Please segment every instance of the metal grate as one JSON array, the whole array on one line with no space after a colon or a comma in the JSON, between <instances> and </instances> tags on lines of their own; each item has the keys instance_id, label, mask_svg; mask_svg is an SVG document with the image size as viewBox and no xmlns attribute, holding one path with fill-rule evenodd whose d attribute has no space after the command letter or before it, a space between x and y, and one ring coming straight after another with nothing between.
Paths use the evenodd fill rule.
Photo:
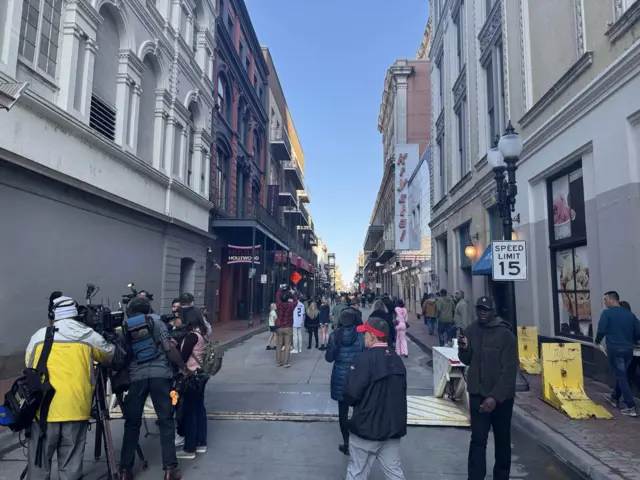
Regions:
<instances>
[{"instance_id":1,"label":"metal grate","mask_svg":"<svg viewBox=\"0 0 640 480\"><path fill-rule=\"evenodd\" d=\"M90 122L90 127L96 130L102 135L111 140L115 140L116 112L115 108L110 106L94 94L91 97Z\"/></svg>"}]
</instances>

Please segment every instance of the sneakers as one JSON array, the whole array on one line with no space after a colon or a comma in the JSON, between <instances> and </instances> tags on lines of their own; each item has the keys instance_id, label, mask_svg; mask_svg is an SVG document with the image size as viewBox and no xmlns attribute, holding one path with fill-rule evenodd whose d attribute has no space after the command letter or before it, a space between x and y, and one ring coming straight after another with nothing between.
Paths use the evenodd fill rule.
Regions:
<instances>
[{"instance_id":1,"label":"sneakers","mask_svg":"<svg viewBox=\"0 0 640 480\"><path fill-rule=\"evenodd\" d=\"M206 453L207 450L207 446L198 446L196 449L196 453Z\"/></svg>"},{"instance_id":2,"label":"sneakers","mask_svg":"<svg viewBox=\"0 0 640 480\"><path fill-rule=\"evenodd\" d=\"M619 398L618 400L614 400L611 396L610 394L603 394L603 396L610 405L617 409L619 408Z\"/></svg>"},{"instance_id":3,"label":"sneakers","mask_svg":"<svg viewBox=\"0 0 640 480\"><path fill-rule=\"evenodd\" d=\"M287 363L286 365L285 363L283 367L286 368L290 368L291 366L291 365Z\"/></svg>"},{"instance_id":4,"label":"sneakers","mask_svg":"<svg viewBox=\"0 0 640 480\"><path fill-rule=\"evenodd\" d=\"M290 352L291 354L295 354L299 353L298 350L294 349L293 348Z\"/></svg>"},{"instance_id":5,"label":"sneakers","mask_svg":"<svg viewBox=\"0 0 640 480\"><path fill-rule=\"evenodd\" d=\"M196 457L196 452L187 452L183 450L178 452L177 453L177 458L182 459L188 460L197 458Z\"/></svg>"},{"instance_id":6,"label":"sneakers","mask_svg":"<svg viewBox=\"0 0 640 480\"><path fill-rule=\"evenodd\" d=\"M175 446L178 447L184 445L185 439L183 436L178 436L180 435L176 434L175 439Z\"/></svg>"},{"instance_id":7,"label":"sneakers","mask_svg":"<svg viewBox=\"0 0 640 480\"><path fill-rule=\"evenodd\" d=\"M633 417L637 417L637 414L636 407L628 407L626 408L622 408L621 410L621 414L627 416Z\"/></svg>"}]
</instances>

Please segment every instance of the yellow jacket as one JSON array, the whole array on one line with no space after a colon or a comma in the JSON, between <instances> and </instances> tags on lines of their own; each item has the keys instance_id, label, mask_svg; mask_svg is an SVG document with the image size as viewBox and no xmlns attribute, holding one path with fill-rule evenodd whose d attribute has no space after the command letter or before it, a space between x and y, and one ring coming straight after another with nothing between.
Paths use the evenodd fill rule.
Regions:
<instances>
[{"instance_id":1,"label":"yellow jacket","mask_svg":"<svg viewBox=\"0 0 640 480\"><path fill-rule=\"evenodd\" d=\"M55 390L55 394L52 401L47 418L47 422L59 422L88 420L90 416L91 404L95 384L94 371L94 361L102 363L108 361L113 355L115 347L107 342L102 336L82 323L71 319L63 319L55 322L54 326L58 329L54 335L54 343L47 362L50 382ZM25 363L28 368L35 368L41 353L46 331L46 327L36 332L32 337L27 347Z\"/></svg>"}]
</instances>

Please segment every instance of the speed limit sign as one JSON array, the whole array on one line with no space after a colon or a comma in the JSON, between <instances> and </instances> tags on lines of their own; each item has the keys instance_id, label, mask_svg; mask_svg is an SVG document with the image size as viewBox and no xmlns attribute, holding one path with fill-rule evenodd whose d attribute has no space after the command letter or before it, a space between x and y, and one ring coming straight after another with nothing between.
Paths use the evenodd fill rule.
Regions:
<instances>
[{"instance_id":1,"label":"speed limit sign","mask_svg":"<svg viewBox=\"0 0 640 480\"><path fill-rule=\"evenodd\" d=\"M513 241L492 241L492 279L498 281L527 280L527 255L526 242L521 240Z\"/></svg>"}]
</instances>

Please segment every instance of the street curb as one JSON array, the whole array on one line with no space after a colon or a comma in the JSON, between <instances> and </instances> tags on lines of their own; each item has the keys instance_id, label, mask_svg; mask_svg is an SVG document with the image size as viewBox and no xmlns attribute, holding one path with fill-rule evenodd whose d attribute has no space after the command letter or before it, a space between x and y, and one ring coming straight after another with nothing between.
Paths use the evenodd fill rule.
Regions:
<instances>
[{"instance_id":1,"label":"street curb","mask_svg":"<svg viewBox=\"0 0 640 480\"><path fill-rule=\"evenodd\" d=\"M20 446L19 435L8 430L0 431L0 457L14 450ZM239 337L218 344L219 347L226 351L230 348L249 339L254 336L268 331L268 324L247 332ZM215 333L215 326L214 331Z\"/></svg>"},{"instance_id":2,"label":"street curb","mask_svg":"<svg viewBox=\"0 0 640 480\"><path fill-rule=\"evenodd\" d=\"M617 474L616 472L542 421L527 412L516 404L514 404L512 420L515 426L550 451L564 463L588 478L595 480L625 480L625 478ZM424 351L432 356L432 347L427 345L407 330L407 336Z\"/></svg>"}]
</instances>

